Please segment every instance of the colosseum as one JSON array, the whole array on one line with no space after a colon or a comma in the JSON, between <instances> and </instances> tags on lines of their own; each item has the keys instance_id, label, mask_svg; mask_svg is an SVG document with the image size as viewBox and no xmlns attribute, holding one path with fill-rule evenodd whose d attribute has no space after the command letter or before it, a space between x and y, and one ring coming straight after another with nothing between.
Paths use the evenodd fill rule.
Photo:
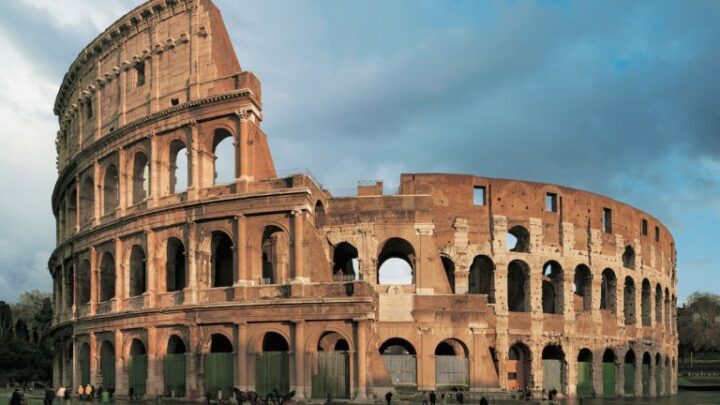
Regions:
<instances>
[{"instance_id":1,"label":"colosseum","mask_svg":"<svg viewBox=\"0 0 720 405\"><path fill-rule=\"evenodd\" d=\"M402 174L397 189L386 188L381 181L360 182L351 195L334 195L307 172L278 174L262 128L262 91L257 75L240 67L219 10L210 0L149 0L119 19L82 50L65 75L53 109L60 123L56 142L58 177L52 196L58 243L48 262L54 282L54 384L72 387L87 383L114 389L120 398L131 390L147 398L170 397L193 401L227 395L232 387L260 392L294 390L298 400L333 398L367 403L393 389L400 398L421 390L463 389L472 400L482 393L504 393L528 387L538 396L552 387L570 397L658 396L675 394L677 346L675 311L677 282L675 246L669 230L651 215L607 197L557 185L456 174ZM231 168L227 178L218 175L220 166Z\"/></svg>"}]
</instances>

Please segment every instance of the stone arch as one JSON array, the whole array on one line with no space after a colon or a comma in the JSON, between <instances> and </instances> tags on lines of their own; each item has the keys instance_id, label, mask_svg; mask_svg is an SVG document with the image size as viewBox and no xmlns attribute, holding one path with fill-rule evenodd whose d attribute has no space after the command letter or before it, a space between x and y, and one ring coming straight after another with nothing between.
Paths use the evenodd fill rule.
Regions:
<instances>
[{"instance_id":1,"label":"stone arch","mask_svg":"<svg viewBox=\"0 0 720 405\"><path fill-rule=\"evenodd\" d=\"M613 270L609 268L605 268L602 273L600 310L606 310L613 314L616 314L617 302L617 279Z\"/></svg>"},{"instance_id":2,"label":"stone arch","mask_svg":"<svg viewBox=\"0 0 720 405\"><path fill-rule=\"evenodd\" d=\"M115 260L111 252L103 252L100 263L100 276L99 301L102 302L108 301L115 298L116 290L116 269Z\"/></svg>"},{"instance_id":3,"label":"stone arch","mask_svg":"<svg viewBox=\"0 0 720 405\"><path fill-rule=\"evenodd\" d=\"M89 259L84 259L81 264L78 275L78 304L83 305L89 303L90 299L90 293L91 265Z\"/></svg>"},{"instance_id":4,"label":"stone arch","mask_svg":"<svg viewBox=\"0 0 720 405\"><path fill-rule=\"evenodd\" d=\"M168 187L168 193L173 194L183 192L187 190L189 183L189 168L187 148L185 142L179 139L175 139L170 142L168 160L169 164Z\"/></svg>"},{"instance_id":5,"label":"stone arch","mask_svg":"<svg viewBox=\"0 0 720 405\"><path fill-rule=\"evenodd\" d=\"M208 353L231 353L235 351L231 339L223 333L214 333L210 335L208 349Z\"/></svg>"},{"instance_id":6,"label":"stone arch","mask_svg":"<svg viewBox=\"0 0 720 405\"><path fill-rule=\"evenodd\" d=\"M532 353L528 346L521 342L516 342L509 348L507 356L507 363L506 367L507 371L507 390L519 390L530 384L531 380L531 369Z\"/></svg>"},{"instance_id":7,"label":"stone arch","mask_svg":"<svg viewBox=\"0 0 720 405\"><path fill-rule=\"evenodd\" d=\"M129 352L128 352L130 361L129 365L128 386L134 389L135 394L142 396L146 393L147 389L148 365L148 356L146 344L139 338L134 338L129 345Z\"/></svg>"},{"instance_id":8,"label":"stone arch","mask_svg":"<svg viewBox=\"0 0 720 405\"><path fill-rule=\"evenodd\" d=\"M530 253L530 235L528 229L521 225L515 225L509 229L507 235L506 239L507 245L507 250L513 252L517 252Z\"/></svg>"},{"instance_id":9,"label":"stone arch","mask_svg":"<svg viewBox=\"0 0 720 405\"><path fill-rule=\"evenodd\" d=\"M636 356L633 349L629 349L626 353L624 357L624 382L623 380L624 390L625 394L636 394L635 389L635 376L637 365L637 361Z\"/></svg>"},{"instance_id":10,"label":"stone arch","mask_svg":"<svg viewBox=\"0 0 720 405\"><path fill-rule=\"evenodd\" d=\"M579 264L575 269L574 278L574 292L575 300L574 307L576 312L590 312L592 308L592 282L593 278L592 273L589 267L583 264Z\"/></svg>"},{"instance_id":11,"label":"stone arch","mask_svg":"<svg viewBox=\"0 0 720 405\"><path fill-rule=\"evenodd\" d=\"M183 354L187 352L187 346L183 338L177 334L172 334L168 339L166 354Z\"/></svg>"},{"instance_id":12,"label":"stone arch","mask_svg":"<svg viewBox=\"0 0 720 405\"><path fill-rule=\"evenodd\" d=\"M141 295L147 291L147 261L144 249L139 245L132 245L129 261L129 268L130 272L129 277L129 296L133 297Z\"/></svg>"},{"instance_id":13,"label":"stone arch","mask_svg":"<svg viewBox=\"0 0 720 405\"><path fill-rule=\"evenodd\" d=\"M645 397L650 395L651 378L652 356L647 351L643 353L642 362L642 371L641 369L642 377L641 379L642 383L642 393Z\"/></svg>"},{"instance_id":14,"label":"stone arch","mask_svg":"<svg viewBox=\"0 0 720 405\"><path fill-rule=\"evenodd\" d=\"M104 388L115 387L116 385L116 370L115 366L116 362L115 352L115 348L113 344L110 340L102 340L100 347L100 373L102 377L101 384Z\"/></svg>"},{"instance_id":15,"label":"stone arch","mask_svg":"<svg viewBox=\"0 0 720 405\"><path fill-rule=\"evenodd\" d=\"M183 290L187 286L186 267L186 260L185 247L183 241L176 237L171 237L167 239L166 248L166 289L168 292L179 291Z\"/></svg>"},{"instance_id":16,"label":"stone arch","mask_svg":"<svg viewBox=\"0 0 720 405\"><path fill-rule=\"evenodd\" d=\"M309 352L313 352L324 351L328 352L335 351L343 351L350 352L352 347L351 341L345 333L333 330L325 330L319 337L316 337L311 341L315 342L314 347L309 347ZM310 345L310 339L307 344Z\"/></svg>"},{"instance_id":17,"label":"stone arch","mask_svg":"<svg viewBox=\"0 0 720 405\"><path fill-rule=\"evenodd\" d=\"M627 276L625 280L623 297L624 307L624 313L625 321L624 319L626 325L634 325L636 322L636 310L635 299L636 301L635 282L631 277Z\"/></svg>"},{"instance_id":18,"label":"stone arch","mask_svg":"<svg viewBox=\"0 0 720 405\"><path fill-rule=\"evenodd\" d=\"M325 398L329 395L334 398L341 398L346 399L350 397L350 343L344 335L334 331L324 331L319 338L315 339L315 346L311 349L312 357L311 355L313 371L311 377L313 398Z\"/></svg>"},{"instance_id":19,"label":"stone arch","mask_svg":"<svg viewBox=\"0 0 720 405\"><path fill-rule=\"evenodd\" d=\"M448 255L441 254L440 256L444 271L450 290L453 294L456 292L455 287L455 265L452 259Z\"/></svg>"},{"instance_id":20,"label":"stone arch","mask_svg":"<svg viewBox=\"0 0 720 405\"><path fill-rule=\"evenodd\" d=\"M359 273L358 252L357 248L348 242L344 241L336 245L333 250L333 280L338 281L354 280L358 279Z\"/></svg>"},{"instance_id":21,"label":"stone arch","mask_svg":"<svg viewBox=\"0 0 720 405\"><path fill-rule=\"evenodd\" d=\"M164 395L171 397L184 397L186 392L186 363L187 347L183 338L176 334L172 334L167 341L167 347L163 359Z\"/></svg>"},{"instance_id":22,"label":"stone arch","mask_svg":"<svg viewBox=\"0 0 720 405\"><path fill-rule=\"evenodd\" d=\"M261 272L261 284L276 284L282 282L286 277L287 267L290 248L290 243L287 231L277 225L267 225L263 230L261 245L261 261L262 265Z\"/></svg>"},{"instance_id":23,"label":"stone arch","mask_svg":"<svg viewBox=\"0 0 720 405\"><path fill-rule=\"evenodd\" d=\"M558 262L550 260L543 265L542 284L542 301L543 313L556 314L563 314L564 306L563 298L564 294L563 290L564 280L564 271Z\"/></svg>"},{"instance_id":24,"label":"stone arch","mask_svg":"<svg viewBox=\"0 0 720 405\"><path fill-rule=\"evenodd\" d=\"M565 355L561 345L548 344L544 347L541 355L543 364L543 388L548 391L555 389L559 392L565 392L565 383L566 379L565 364Z\"/></svg>"},{"instance_id":25,"label":"stone arch","mask_svg":"<svg viewBox=\"0 0 720 405\"><path fill-rule=\"evenodd\" d=\"M652 295L651 286L649 281L646 277L642 282L641 287L641 303L642 325L645 326L650 326L652 318L651 309L651 300Z\"/></svg>"},{"instance_id":26,"label":"stone arch","mask_svg":"<svg viewBox=\"0 0 720 405\"><path fill-rule=\"evenodd\" d=\"M262 352L290 352L290 345L288 340L282 335L273 331L269 331L264 334L262 341Z\"/></svg>"},{"instance_id":27,"label":"stone arch","mask_svg":"<svg viewBox=\"0 0 720 405\"><path fill-rule=\"evenodd\" d=\"M314 211L314 222L316 227L320 227L325 226L326 217L325 208L321 200L317 200Z\"/></svg>"},{"instance_id":28,"label":"stone arch","mask_svg":"<svg viewBox=\"0 0 720 405\"><path fill-rule=\"evenodd\" d=\"M255 333L253 335L249 340L248 347L248 353L259 354L263 352L263 341L265 337L268 333L274 333L281 336L286 342L292 342L291 335L289 329L284 327L280 327L268 325Z\"/></svg>"},{"instance_id":29,"label":"stone arch","mask_svg":"<svg viewBox=\"0 0 720 405\"><path fill-rule=\"evenodd\" d=\"M65 287L67 292L66 297L65 304L64 302L66 308L72 308L75 302L76 298L74 275L75 275L74 265L71 264L65 268L64 273Z\"/></svg>"},{"instance_id":30,"label":"stone arch","mask_svg":"<svg viewBox=\"0 0 720 405\"><path fill-rule=\"evenodd\" d=\"M661 325L663 322L663 293L661 285L657 282L655 290L655 318L656 324Z\"/></svg>"},{"instance_id":31,"label":"stone arch","mask_svg":"<svg viewBox=\"0 0 720 405\"><path fill-rule=\"evenodd\" d=\"M377 259L378 284L414 284L415 257L415 250L411 243L404 239L395 237L386 240L381 246Z\"/></svg>"},{"instance_id":32,"label":"stone arch","mask_svg":"<svg viewBox=\"0 0 720 405\"><path fill-rule=\"evenodd\" d=\"M84 386L90 383L90 364L91 360L90 355L90 346L88 342L82 343L78 352L78 356L77 360L79 369L80 384Z\"/></svg>"},{"instance_id":33,"label":"stone arch","mask_svg":"<svg viewBox=\"0 0 720 405\"><path fill-rule=\"evenodd\" d=\"M234 248L232 239L223 231L213 231L211 235L211 265L212 287L228 287L233 285L234 279Z\"/></svg>"},{"instance_id":34,"label":"stone arch","mask_svg":"<svg viewBox=\"0 0 720 405\"><path fill-rule=\"evenodd\" d=\"M512 260L508 266L507 286L508 302L508 310L512 312L530 312L530 270L528 265L524 262L520 260Z\"/></svg>"},{"instance_id":35,"label":"stone arch","mask_svg":"<svg viewBox=\"0 0 720 405\"><path fill-rule=\"evenodd\" d=\"M132 170L132 182L131 186L132 198L131 200L133 205L141 203L149 196L150 186L150 166L148 156L143 152L138 150L133 157Z\"/></svg>"},{"instance_id":36,"label":"stone arch","mask_svg":"<svg viewBox=\"0 0 720 405\"><path fill-rule=\"evenodd\" d=\"M82 181L80 189L80 221L82 226L91 224L95 215L94 211L95 191L95 185L93 177L88 174Z\"/></svg>"},{"instance_id":37,"label":"stone arch","mask_svg":"<svg viewBox=\"0 0 720 405\"><path fill-rule=\"evenodd\" d=\"M595 371L593 365L593 352L587 348L584 348L579 351L577 358L577 396L581 398L593 397L593 377Z\"/></svg>"},{"instance_id":38,"label":"stone arch","mask_svg":"<svg viewBox=\"0 0 720 405\"><path fill-rule=\"evenodd\" d=\"M213 132L213 141L212 145L214 178L213 179L213 184L223 184L235 182L236 167L235 156L235 138L229 130L223 127L218 127Z\"/></svg>"},{"instance_id":39,"label":"stone arch","mask_svg":"<svg viewBox=\"0 0 720 405\"><path fill-rule=\"evenodd\" d=\"M65 199L67 200L65 207L66 211L66 222L67 226L66 231L66 235L74 234L76 232L77 220L77 196L78 198L77 189L77 183L73 183L69 192L69 198Z\"/></svg>"},{"instance_id":40,"label":"stone arch","mask_svg":"<svg viewBox=\"0 0 720 405\"><path fill-rule=\"evenodd\" d=\"M495 303L495 292L494 279L495 265L490 257L483 255L478 255L474 257L469 270L469 281L468 292L471 294L488 294L488 303Z\"/></svg>"},{"instance_id":41,"label":"stone arch","mask_svg":"<svg viewBox=\"0 0 720 405\"><path fill-rule=\"evenodd\" d=\"M394 337L387 340L380 345L379 350L384 366L394 386L410 386L417 385L417 374L416 351L414 347L409 341L401 338Z\"/></svg>"},{"instance_id":42,"label":"stone arch","mask_svg":"<svg viewBox=\"0 0 720 405\"><path fill-rule=\"evenodd\" d=\"M103 179L103 214L106 215L113 213L117 208L119 204L119 177L117 168L114 164L110 164L105 169Z\"/></svg>"},{"instance_id":43,"label":"stone arch","mask_svg":"<svg viewBox=\"0 0 720 405\"><path fill-rule=\"evenodd\" d=\"M624 250L622 257L622 262L624 267L633 270L635 269L636 261L636 256L634 248L630 245L627 245Z\"/></svg>"},{"instance_id":44,"label":"stone arch","mask_svg":"<svg viewBox=\"0 0 720 405\"><path fill-rule=\"evenodd\" d=\"M664 321L666 329L670 329L670 305L671 305L669 289L666 287L664 291L665 291L664 310Z\"/></svg>"},{"instance_id":45,"label":"stone arch","mask_svg":"<svg viewBox=\"0 0 720 405\"><path fill-rule=\"evenodd\" d=\"M618 371L618 357L612 348L606 348L603 353L602 361L603 391L603 397L612 398L616 396L616 392Z\"/></svg>"},{"instance_id":46,"label":"stone arch","mask_svg":"<svg viewBox=\"0 0 720 405\"><path fill-rule=\"evenodd\" d=\"M436 377L435 381L436 389L443 386L469 386L469 351L465 343L456 338L448 338L439 342L435 348L435 365Z\"/></svg>"}]
</instances>

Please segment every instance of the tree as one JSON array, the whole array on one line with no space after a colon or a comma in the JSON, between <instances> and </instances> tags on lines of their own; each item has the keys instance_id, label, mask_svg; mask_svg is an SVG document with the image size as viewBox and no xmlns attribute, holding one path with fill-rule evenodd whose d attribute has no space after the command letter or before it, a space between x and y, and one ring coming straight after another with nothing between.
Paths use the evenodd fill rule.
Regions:
<instances>
[{"instance_id":1,"label":"tree","mask_svg":"<svg viewBox=\"0 0 720 405\"><path fill-rule=\"evenodd\" d=\"M15 333L15 338L23 342L29 342L30 338L28 327L26 322L22 319L18 319L15 325L14 331Z\"/></svg>"},{"instance_id":2,"label":"tree","mask_svg":"<svg viewBox=\"0 0 720 405\"><path fill-rule=\"evenodd\" d=\"M720 325L720 295L708 293L694 293L689 297L685 306L678 311L678 329L681 347L695 351L716 351L720 350L720 334L716 333Z\"/></svg>"},{"instance_id":3,"label":"tree","mask_svg":"<svg viewBox=\"0 0 720 405\"><path fill-rule=\"evenodd\" d=\"M10 307L5 301L0 301L0 341L8 340L12 337L13 323L12 316L12 312Z\"/></svg>"}]
</instances>

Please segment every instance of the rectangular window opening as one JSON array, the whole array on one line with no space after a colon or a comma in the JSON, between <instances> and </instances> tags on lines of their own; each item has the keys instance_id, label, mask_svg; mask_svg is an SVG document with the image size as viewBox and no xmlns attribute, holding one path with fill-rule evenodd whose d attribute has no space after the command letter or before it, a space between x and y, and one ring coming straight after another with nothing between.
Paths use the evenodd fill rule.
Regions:
<instances>
[{"instance_id":1,"label":"rectangular window opening","mask_svg":"<svg viewBox=\"0 0 720 405\"><path fill-rule=\"evenodd\" d=\"M602 226L605 233L612 233L612 210L609 208L603 208Z\"/></svg>"},{"instance_id":2,"label":"rectangular window opening","mask_svg":"<svg viewBox=\"0 0 720 405\"><path fill-rule=\"evenodd\" d=\"M179 103L179 99L177 98L172 98L171 101L171 105L173 106L177 106Z\"/></svg>"},{"instance_id":3,"label":"rectangular window opening","mask_svg":"<svg viewBox=\"0 0 720 405\"><path fill-rule=\"evenodd\" d=\"M643 236L647 236L648 232L648 222L646 219L642 219L641 226L642 230L642 234Z\"/></svg>"},{"instance_id":4,"label":"rectangular window opening","mask_svg":"<svg viewBox=\"0 0 720 405\"><path fill-rule=\"evenodd\" d=\"M558 210L557 198L557 194L553 193L547 193L546 196L545 200L546 206L546 211L549 212L557 212Z\"/></svg>"},{"instance_id":5,"label":"rectangular window opening","mask_svg":"<svg viewBox=\"0 0 720 405\"><path fill-rule=\"evenodd\" d=\"M659 242L660 236L660 230L658 226L655 226L655 241L658 242Z\"/></svg>"},{"instance_id":6,"label":"rectangular window opening","mask_svg":"<svg viewBox=\"0 0 720 405\"><path fill-rule=\"evenodd\" d=\"M91 99L87 101L86 106L86 118L92 118L93 114L92 101Z\"/></svg>"},{"instance_id":7,"label":"rectangular window opening","mask_svg":"<svg viewBox=\"0 0 720 405\"><path fill-rule=\"evenodd\" d=\"M482 206L486 205L486 190L485 186L474 186L473 191L473 204L477 206Z\"/></svg>"},{"instance_id":8,"label":"rectangular window opening","mask_svg":"<svg viewBox=\"0 0 720 405\"><path fill-rule=\"evenodd\" d=\"M144 62L135 66L137 80L136 81L137 87L143 86L145 83L145 64Z\"/></svg>"}]
</instances>

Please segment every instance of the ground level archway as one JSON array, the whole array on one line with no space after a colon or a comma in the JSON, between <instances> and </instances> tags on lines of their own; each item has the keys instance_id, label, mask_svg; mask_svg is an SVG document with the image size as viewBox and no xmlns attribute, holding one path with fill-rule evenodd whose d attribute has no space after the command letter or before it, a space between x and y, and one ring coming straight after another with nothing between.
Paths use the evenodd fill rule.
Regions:
<instances>
[{"instance_id":1,"label":"ground level archway","mask_svg":"<svg viewBox=\"0 0 720 405\"><path fill-rule=\"evenodd\" d=\"M384 342L380 347L380 351L385 367L394 387L417 387L417 380L416 369L417 369L415 348L406 340L399 338L391 338Z\"/></svg>"},{"instance_id":2,"label":"ground level archway","mask_svg":"<svg viewBox=\"0 0 720 405\"><path fill-rule=\"evenodd\" d=\"M467 348L461 341L452 338L444 340L437 345L435 351L435 385L437 390L443 387L469 387L469 363L468 359L469 353Z\"/></svg>"},{"instance_id":3,"label":"ground level archway","mask_svg":"<svg viewBox=\"0 0 720 405\"><path fill-rule=\"evenodd\" d=\"M281 334L274 332L266 332L262 341L262 352L256 356L256 392L263 397L274 389L278 389L281 393L285 393L289 391L289 345L287 340Z\"/></svg>"},{"instance_id":4,"label":"ground level archway","mask_svg":"<svg viewBox=\"0 0 720 405\"><path fill-rule=\"evenodd\" d=\"M349 344L343 336L336 332L325 332L320 338L317 345L317 350L314 354L314 365L312 373L312 398L325 399L330 394L332 398L341 399L350 399L350 371Z\"/></svg>"}]
</instances>

